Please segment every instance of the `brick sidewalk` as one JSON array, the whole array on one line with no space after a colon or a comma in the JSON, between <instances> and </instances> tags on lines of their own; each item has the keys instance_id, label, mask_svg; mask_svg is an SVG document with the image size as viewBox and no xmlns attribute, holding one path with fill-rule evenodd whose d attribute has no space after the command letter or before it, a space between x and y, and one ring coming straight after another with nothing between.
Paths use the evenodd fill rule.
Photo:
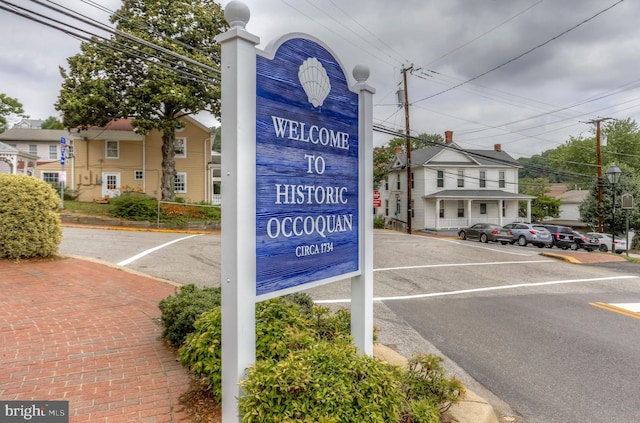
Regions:
<instances>
[{"instance_id":1,"label":"brick sidewalk","mask_svg":"<svg viewBox=\"0 0 640 423\"><path fill-rule=\"evenodd\" d=\"M18 262L0 259L0 400L69 400L70 422L190 422L177 400L188 389L190 376L160 339L161 328L154 320L161 316L157 305L161 299L175 293L172 285L97 263L74 258L61 258L51 261L32 261Z\"/></svg>"}]
</instances>

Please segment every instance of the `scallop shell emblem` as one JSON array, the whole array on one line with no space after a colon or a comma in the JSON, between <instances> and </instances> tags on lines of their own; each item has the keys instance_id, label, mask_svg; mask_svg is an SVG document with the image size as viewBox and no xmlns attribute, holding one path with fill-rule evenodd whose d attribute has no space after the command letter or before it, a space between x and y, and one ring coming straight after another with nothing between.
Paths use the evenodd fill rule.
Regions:
<instances>
[{"instance_id":1,"label":"scallop shell emblem","mask_svg":"<svg viewBox=\"0 0 640 423\"><path fill-rule=\"evenodd\" d=\"M299 68L298 76L304 90L307 95L309 102L315 107L321 106L331 90L331 86L329 78L325 69L322 65L316 58L310 57L302 63L302 64Z\"/></svg>"}]
</instances>

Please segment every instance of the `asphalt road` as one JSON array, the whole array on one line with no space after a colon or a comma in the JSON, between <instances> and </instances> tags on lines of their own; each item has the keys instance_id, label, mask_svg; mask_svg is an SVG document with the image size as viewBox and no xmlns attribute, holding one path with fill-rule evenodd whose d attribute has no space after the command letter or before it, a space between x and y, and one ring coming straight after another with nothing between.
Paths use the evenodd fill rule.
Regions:
<instances>
[{"instance_id":1,"label":"asphalt road","mask_svg":"<svg viewBox=\"0 0 640 423\"><path fill-rule=\"evenodd\" d=\"M491 244L376 231L374 243L375 323L380 329L380 341L392 346L405 355L417 352L429 352L445 356L447 370L492 402L500 414L530 423L603 422L623 422L640 421L640 397L637 393L637 382L640 378L640 313L624 315L591 304L640 304L640 266L626 263L602 265L577 265L541 256L538 248ZM65 227L60 252L97 258L177 282L217 286L220 278L220 236L95 230ZM308 290L316 300L335 306L348 306L351 285L346 281Z\"/></svg>"}]
</instances>

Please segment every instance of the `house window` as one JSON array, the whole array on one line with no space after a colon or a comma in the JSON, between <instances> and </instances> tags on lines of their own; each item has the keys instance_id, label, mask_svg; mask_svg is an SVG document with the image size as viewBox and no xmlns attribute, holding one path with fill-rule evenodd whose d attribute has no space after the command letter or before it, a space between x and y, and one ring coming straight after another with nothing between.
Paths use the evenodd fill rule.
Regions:
<instances>
[{"instance_id":1,"label":"house window","mask_svg":"<svg viewBox=\"0 0 640 423\"><path fill-rule=\"evenodd\" d=\"M119 141L106 140L106 158L109 159L118 159L119 157Z\"/></svg>"},{"instance_id":2,"label":"house window","mask_svg":"<svg viewBox=\"0 0 640 423\"><path fill-rule=\"evenodd\" d=\"M414 189L414 174L415 173L411 172L411 188Z\"/></svg>"},{"instance_id":3,"label":"house window","mask_svg":"<svg viewBox=\"0 0 640 423\"><path fill-rule=\"evenodd\" d=\"M501 188L505 188L505 173L504 171L500 171L499 174L499 187Z\"/></svg>"},{"instance_id":4,"label":"house window","mask_svg":"<svg viewBox=\"0 0 640 423\"><path fill-rule=\"evenodd\" d=\"M458 170L457 186L460 187L464 187L464 170Z\"/></svg>"},{"instance_id":5,"label":"house window","mask_svg":"<svg viewBox=\"0 0 640 423\"><path fill-rule=\"evenodd\" d=\"M444 218L445 216L445 204L444 200L439 200L440 204L439 211L439 216L440 218Z\"/></svg>"},{"instance_id":6,"label":"house window","mask_svg":"<svg viewBox=\"0 0 640 423\"><path fill-rule=\"evenodd\" d=\"M389 216L389 200L385 200L385 216Z\"/></svg>"},{"instance_id":7,"label":"house window","mask_svg":"<svg viewBox=\"0 0 640 423\"><path fill-rule=\"evenodd\" d=\"M28 151L30 154L37 155L37 145L33 144L31 144L29 145L29 149Z\"/></svg>"},{"instance_id":8,"label":"house window","mask_svg":"<svg viewBox=\"0 0 640 423\"><path fill-rule=\"evenodd\" d=\"M175 138L174 143L175 158L186 158L187 156L186 149L186 145L187 141L186 138Z\"/></svg>"},{"instance_id":9,"label":"house window","mask_svg":"<svg viewBox=\"0 0 640 423\"><path fill-rule=\"evenodd\" d=\"M389 186L388 175L385 179L385 190L389 191L387 190L389 190Z\"/></svg>"},{"instance_id":10,"label":"house window","mask_svg":"<svg viewBox=\"0 0 640 423\"><path fill-rule=\"evenodd\" d=\"M506 201L502 201L501 204L502 202L502 217L506 217Z\"/></svg>"},{"instance_id":11,"label":"house window","mask_svg":"<svg viewBox=\"0 0 640 423\"><path fill-rule=\"evenodd\" d=\"M143 170L135 170L134 175L134 179L137 180L141 180L145 179L143 177L144 173Z\"/></svg>"},{"instance_id":12,"label":"house window","mask_svg":"<svg viewBox=\"0 0 640 423\"><path fill-rule=\"evenodd\" d=\"M487 213L487 204L485 203L481 203L480 206L480 214L482 215L486 215Z\"/></svg>"},{"instance_id":13,"label":"house window","mask_svg":"<svg viewBox=\"0 0 640 423\"><path fill-rule=\"evenodd\" d=\"M174 182L174 192L177 193L186 193L187 191L187 174L184 172L177 172L176 175Z\"/></svg>"},{"instance_id":14,"label":"house window","mask_svg":"<svg viewBox=\"0 0 640 423\"><path fill-rule=\"evenodd\" d=\"M42 180L47 183L53 185L57 185L59 181L59 176L58 172L42 172Z\"/></svg>"},{"instance_id":15,"label":"house window","mask_svg":"<svg viewBox=\"0 0 640 423\"><path fill-rule=\"evenodd\" d=\"M464 216L464 200L458 200L458 209L457 214L459 218L465 217Z\"/></svg>"},{"instance_id":16,"label":"house window","mask_svg":"<svg viewBox=\"0 0 640 423\"><path fill-rule=\"evenodd\" d=\"M444 171L440 170L438 170L437 173L437 187L439 188L443 188L444 186Z\"/></svg>"},{"instance_id":17,"label":"house window","mask_svg":"<svg viewBox=\"0 0 640 423\"><path fill-rule=\"evenodd\" d=\"M397 175L397 184L396 182L397 188L395 189L400 190L401 188L400 175Z\"/></svg>"},{"instance_id":18,"label":"house window","mask_svg":"<svg viewBox=\"0 0 640 423\"><path fill-rule=\"evenodd\" d=\"M52 160L57 160L58 156L57 149L57 145L49 145L49 159Z\"/></svg>"},{"instance_id":19,"label":"house window","mask_svg":"<svg viewBox=\"0 0 640 423\"><path fill-rule=\"evenodd\" d=\"M480 173L479 184L480 188L486 188L486 171L482 170Z\"/></svg>"}]
</instances>

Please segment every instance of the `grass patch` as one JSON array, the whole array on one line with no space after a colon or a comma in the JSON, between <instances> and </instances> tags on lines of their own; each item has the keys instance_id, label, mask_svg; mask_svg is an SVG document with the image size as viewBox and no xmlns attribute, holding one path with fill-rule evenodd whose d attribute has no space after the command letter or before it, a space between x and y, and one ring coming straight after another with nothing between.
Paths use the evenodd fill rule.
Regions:
<instances>
[{"instance_id":1,"label":"grass patch","mask_svg":"<svg viewBox=\"0 0 640 423\"><path fill-rule=\"evenodd\" d=\"M112 208L112 204L101 204L90 202L81 202L70 200L64 200L64 210L73 213L89 215L103 216L108 217Z\"/></svg>"}]
</instances>

